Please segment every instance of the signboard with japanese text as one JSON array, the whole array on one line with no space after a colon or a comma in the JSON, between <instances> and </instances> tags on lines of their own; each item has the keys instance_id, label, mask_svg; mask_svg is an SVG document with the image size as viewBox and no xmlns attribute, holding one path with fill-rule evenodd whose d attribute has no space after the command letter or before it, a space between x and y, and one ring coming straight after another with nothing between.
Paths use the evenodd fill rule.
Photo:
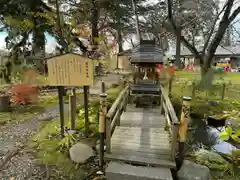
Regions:
<instances>
[{"instance_id":1,"label":"signboard with japanese text","mask_svg":"<svg viewBox=\"0 0 240 180\"><path fill-rule=\"evenodd\" d=\"M91 59L82 56L77 54L71 53L67 54L57 56L50 58L47 59L48 75L48 84L52 86L88 86L93 85L94 76L93 75L93 63Z\"/></svg>"}]
</instances>

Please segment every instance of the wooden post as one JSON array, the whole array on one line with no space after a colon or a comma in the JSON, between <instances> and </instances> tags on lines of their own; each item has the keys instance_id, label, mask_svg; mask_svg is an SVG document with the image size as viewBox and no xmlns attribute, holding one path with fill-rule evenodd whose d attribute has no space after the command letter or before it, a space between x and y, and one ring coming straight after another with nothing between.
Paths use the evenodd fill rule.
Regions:
<instances>
[{"instance_id":1,"label":"wooden post","mask_svg":"<svg viewBox=\"0 0 240 180\"><path fill-rule=\"evenodd\" d=\"M107 153L111 153L111 123L112 119L108 117L106 117L106 151Z\"/></svg>"},{"instance_id":2,"label":"wooden post","mask_svg":"<svg viewBox=\"0 0 240 180\"><path fill-rule=\"evenodd\" d=\"M85 117L85 137L88 137L89 127L89 121L88 106L88 94L89 86L84 86L84 103Z\"/></svg>"},{"instance_id":3,"label":"wooden post","mask_svg":"<svg viewBox=\"0 0 240 180\"><path fill-rule=\"evenodd\" d=\"M223 100L225 96L226 86L225 82L224 84L223 82L222 88L221 99Z\"/></svg>"},{"instance_id":4,"label":"wooden post","mask_svg":"<svg viewBox=\"0 0 240 180\"><path fill-rule=\"evenodd\" d=\"M172 96L172 86L173 78L171 74L170 76L168 90L168 95L170 99Z\"/></svg>"},{"instance_id":5,"label":"wooden post","mask_svg":"<svg viewBox=\"0 0 240 180\"><path fill-rule=\"evenodd\" d=\"M106 103L107 95L105 92L105 86L104 82L102 82L101 89L100 99L100 103L99 120L99 125L100 141L100 150L99 154L100 154L99 162L99 166L102 167L103 167L104 161L104 142L105 128L106 130L105 125L107 109Z\"/></svg>"},{"instance_id":6,"label":"wooden post","mask_svg":"<svg viewBox=\"0 0 240 180\"><path fill-rule=\"evenodd\" d=\"M194 81L192 84L192 99L195 99L196 91L196 83Z\"/></svg>"},{"instance_id":7,"label":"wooden post","mask_svg":"<svg viewBox=\"0 0 240 180\"><path fill-rule=\"evenodd\" d=\"M191 97L183 97L182 105L182 109L180 122L179 133L179 160L182 162L184 159L184 148L187 137L188 125L190 118L190 109Z\"/></svg>"},{"instance_id":8,"label":"wooden post","mask_svg":"<svg viewBox=\"0 0 240 180\"><path fill-rule=\"evenodd\" d=\"M173 124L172 127L172 134L171 149L171 159L174 161L176 157L177 148L179 147L177 147L178 141L178 136L179 128L179 124Z\"/></svg>"},{"instance_id":9,"label":"wooden post","mask_svg":"<svg viewBox=\"0 0 240 180\"><path fill-rule=\"evenodd\" d=\"M67 88L65 87L63 87L64 91L63 89L63 96L67 96Z\"/></svg>"},{"instance_id":10,"label":"wooden post","mask_svg":"<svg viewBox=\"0 0 240 180\"><path fill-rule=\"evenodd\" d=\"M110 117L106 117L105 121L106 125L105 126L106 140L106 152L109 153L111 152L111 125L112 119Z\"/></svg>"},{"instance_id":11,"label":"wooden post","mask_svg":"<svg viewBox=\"0 0 240 180\"><path fill-rule=\"evenodd\" d=\"M69 97L69 117L71 124L71 130L74 130L75 129L76 113L76 90L74 87L72 90L72 93Z\"/></svg>"},{"instance_id":12,"label":"wooden post","mask_svg":"<svg viewBox=\"0 0 240 180\"><path fill-rule=\"evenodd\" d=\"M125 112L127 110L127 106L129 101L129 92L130 90L128 85L128 90L127 90L125 99L124 103L124 107L123 111Z\"/></svg>"},{"instance_id":13,"label":"wooden post","mask_svg":"<svg viewBox=\"0 0 240 180\"><path fill-rule=\"evenodd\" d=\"M64 136L65 131L64 127L65 123L64 122L64 102L63 98L64 94L64 86L58 86L58 91L59 105L60 119L61 135L62 139Z\"/></svg>"},{"instance_id":14,"label":"wooden post","mask_svg":"<svg viewBox=\"0 0 240 180\"><path fill-rule=\"evenodd\" d=\"M136 73L137 72L134 72L133 79L133 83L136 84L136 78L137 80Z\"/></svg>"},{"instance_id":15,"label":"wooden post","mask_svg":"<svg viewBox=\"0 0 240 180\"><path fill-rule=\"evenodd\" d=\"M161 92L160 97L160 114L164 113L163 112L163 105L164 101L163 103L164 99L162 92L163 93L161 90L160 94Z\"/></svg>"}]
</instances>

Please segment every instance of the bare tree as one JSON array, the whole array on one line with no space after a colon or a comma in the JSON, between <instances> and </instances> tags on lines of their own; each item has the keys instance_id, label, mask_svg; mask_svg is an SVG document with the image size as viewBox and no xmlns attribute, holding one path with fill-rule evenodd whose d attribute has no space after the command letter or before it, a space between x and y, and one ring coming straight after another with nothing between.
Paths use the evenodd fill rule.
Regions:
<instances>
[{"instance_id":1,"label":"bare tree","mask_svg":"<svg viewBox=\"0 0 240 180\"><path fill-rule=\"evenodd\" d=\"M229 26L234 20L240 12L240 8L239 4L234 10L234 6L236 6L237 0L227 0L222 9L218 11L212 20L212 24L209 30L208 29L207 37L205 40L203 48L204 49L200 52L198 51L194 44L189 41L185 36L181 36L180 41L194 54L195 58L199 59L201 70L202 75L205 75L208 71L211 66L213 58L217 48L219 45L226 31ZM173 12L173 2L172 0L168 0L168 17L171 27L171 31L176 35L178 32L178 27L179 25L177 21L172 12ZM198 2L202 3L202 1L198 0ZM220 22L218 24L218 22L220 18ZM195 8L194 11L196 10Z\"/></svg>"}]
</instances>

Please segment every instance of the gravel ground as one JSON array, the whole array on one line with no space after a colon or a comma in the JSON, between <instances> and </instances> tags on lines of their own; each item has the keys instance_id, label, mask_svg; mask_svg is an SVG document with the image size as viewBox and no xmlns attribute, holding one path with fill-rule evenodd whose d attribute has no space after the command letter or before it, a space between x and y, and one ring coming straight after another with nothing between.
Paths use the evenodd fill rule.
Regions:
<instances>
[{"instance_id":1,"label":"gravel ground","mask_svg":"<svg viewBox=\"0 0 240 180\"><path fill-rule=\"evenodd\" d=\"M0 179L3 180L8 180L11 178L9 177L14 177L14 180L21 180L25 179L36 170L37 167L34 167L34 158L28 153L21 149L31 136L35 134L41 126L41 122L46 120L50 120L56 118L59 114L59 110L58 106L54 106L56 107L47 108L45 112L32 119L28 121L26 121L20 124L15 125L10 128L5 128L6 130L0 133L0 145L1 143L0 152L1 158L3 158L11 152L19 148L20 150L17 154L17 155L12 158L11 159L10 163L7 163L7 165L6 169L2 170L0 168ZM68 105L66 105L65 109L67 112L68 108Z\"/></svg>"},{"instance_id":2,"label":"gravel ground","mask_svg":"<svg viewBox=\"0 0 240 180\"><path fill-rule=\"evenodd\" d=\"M58 106L47 108L46 107L46 111L32 119L19 124L6 126L0 133L0 180L19 180L42 179L42 168L40 168L33 156L24 149L25 144L32 135L36 134L41 126L42 121L50 120L56 118L59 114L59 110ZM100 94L100 88L101 84L99 80L103 80L108 88L113 84L117 84L119 81L119 75L112 74L105 76L97 78L97 83L89 89L91 94ZM1 168L1 164L10 152L16 151L18 149L14 156L9 159L5 165ZM68 105L65 105L65 111L66 115L68 110Z\"/></svg>"}]
</instances>

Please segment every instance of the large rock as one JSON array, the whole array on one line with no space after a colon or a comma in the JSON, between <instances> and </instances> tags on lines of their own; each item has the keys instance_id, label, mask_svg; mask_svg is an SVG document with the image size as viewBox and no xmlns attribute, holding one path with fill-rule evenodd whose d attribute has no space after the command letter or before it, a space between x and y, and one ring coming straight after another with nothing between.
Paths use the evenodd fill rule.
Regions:
<instances>
[{"instance_id":1,"label":"large rock","mask_svg":"<svg viewBox=\"0 0 240 180\"><path fill-rule=\"evenodd\" d=\"M78 143L74 145L70 148L69 152L71 160L77 163L84 163L90 158L94 156L95 156L95 154L92 148L92 147L89 146L85 144L81 143Z\"/></svg>"},{"instance_id":2,"label":"large rock","mask_svg":"<svg viewBox=\"0 0 240 180\"><path fill-rule=\"evenodd\" d=\"M197 164L193 162L186 160L185 160L180 170L178 171L177 175L179 180L209 180L211 179L210 172L209 168L203 165Z\"/></svg>"}]
</instances>

